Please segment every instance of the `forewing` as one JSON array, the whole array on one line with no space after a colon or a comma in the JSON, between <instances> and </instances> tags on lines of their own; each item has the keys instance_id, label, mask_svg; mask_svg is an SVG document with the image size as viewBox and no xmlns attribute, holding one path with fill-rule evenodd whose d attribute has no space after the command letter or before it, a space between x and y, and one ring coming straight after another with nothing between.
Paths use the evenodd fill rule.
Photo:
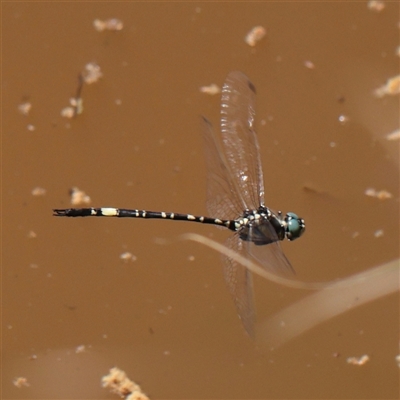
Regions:
<instances>
[{"instance_id":1,"label":"forewing","mask_svg":"<svg viewBox=\"0 0 400 400\"><path fill-rule=\"evenodd\" d=\"M235 188L230 172L227 167L226 161L223 154L218 144L211 124L204 116L202 119L202 129L205 148L205 156L207 168L207 209L211 217L222 219L235 219L243 213L244 205L241 198Z\"/></svg>"},{"instance_id":2,"label":"forewing","mask_svg":"<svg viewBox=\"0 0 400 400\"><path fill-rule=\"evenodd\" d=\"M222 88L221 109L221 133L224 157L227 163L227 167L233 180L235 190L241 197L246 209L257 209L260 204L264 204L264 194L263 177L260 157L258 140L254 129L255 105L255 87L245 75L237 70L229 74Z\"/></svg>"}]
</instances>

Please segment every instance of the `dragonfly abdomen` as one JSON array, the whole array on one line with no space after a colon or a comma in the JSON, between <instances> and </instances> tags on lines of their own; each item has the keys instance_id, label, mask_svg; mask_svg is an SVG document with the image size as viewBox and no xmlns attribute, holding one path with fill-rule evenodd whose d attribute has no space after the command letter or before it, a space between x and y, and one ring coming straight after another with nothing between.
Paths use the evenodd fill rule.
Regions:
<instances>
[{"instance_id":1,"label":"dragonfly abdomen","mask_svg":"<svg viewBox=\"0 0 400 400\"><path fill-rule=\"evenodd\" d=\"M233 220L225 220L203 216L197 216L190 214L152 211L135 209L126 209L107 207L102 207L100 208L81 208L59 209L54 209L53 211L55 216L78 217L86 217L90 216L99 217L135 218L158 219L167 219L174 220L189 221L207 224L222 226L234 231L238 229L237 221Z\"/></svg>"}]
</instances>

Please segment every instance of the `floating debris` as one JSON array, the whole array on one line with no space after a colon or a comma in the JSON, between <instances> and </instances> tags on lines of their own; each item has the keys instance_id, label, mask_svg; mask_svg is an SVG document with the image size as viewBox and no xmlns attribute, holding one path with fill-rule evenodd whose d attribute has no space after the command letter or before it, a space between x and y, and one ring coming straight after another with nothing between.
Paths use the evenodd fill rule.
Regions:
<instances>
[{"instance_id":1,"label":"floating debris","mask_svg":"<svg viewBox=\"0 0 400 400\"><path fill-rule=\"evenodd\" d=\"M398 366L400 369L400 354L396 356L395 359Z\"/></svg>"},{"instance_id":2,"label":"floating debris","mask_svg":"<svg viewBox=\"0 0 400 400\"><path fill-rule=\"evenodd\" d=\"M378 12L382 11L385 7L385 5L383 1L374 0L370 0L367 5L368 9L372 10L373 11Z\"/></svg>"},{"instance_id":3,"label":"floating debris","mask_svg":"<svg viewBox=\"0 0 400 400\"><path fill-rule=\"evenodd\" d=\"M72 205L89 204L91 203L91 198L83 191L76 187L73 187L70 192L71 198L71 203Z\"/></svg>"},{"instance_id":4,"label":"floating debris","mask_svg":"<svg viewBox=\"0 0 400 400\"><path fill-rule=\"evenodd\" d=\"M374 232L374 236L377 238L382 237L384 235L384 231L381 229L379 230L378 230Z\"/></svg>"},{"instance_id":5,"label":"floating debris","mask_svg":"<svg viewBox=\"0 0 400 400\"><path fill-rule=\"evenodd\" d=\"M387 82L383 85L375 90L374 91L375 96L379 98L380 98L386 95L395 95L400 93L400 75L397 75L387 80Z\"/></svg>"},{"instance_id":6,"label":"floating debris","mask_svg":"<svg viewBox=\"0 0 400 400\"><path fill-rule=\"evenodd\" d=\"M78 354L86 352L86 346L84 345L80 345L75 348L75 353Z\"/></svg>"},{"instance_id":7,"label":"floating debris","mask_svg":"<svg viewBox=\"0 0 400 400\"><path fill-rule=\"evenodd\" d=\"M304 61L304 63L303 63L306 68L311 69L315 69L315 66L313 62L308 60L309 61Z\"/></svg>"},{"instance_id":8,"label":"floating debris","mask_svg":"<svg viewBox=\"0 0 400 400\"><path fill-rule=\"evenodd\" d=\"M83 102L82 98L78 97L80 98L70 98L70 102L71 106L66 107L61 110L61 116L65 117L66 118L73 118L74 116L82 114L83 110Z\"/></svg>"},{"instance_id":9,"label":"floating debris","mask_svg":"<svg viewBox=\"0 0 400 400\"><path fill-rule=\"evenodd\" d=\"M264 27L260 26L256 26L250 31L249 31L245 37L245 42L252 47L254 47L258 41L259 42L262 38L263 39L266 34L266 30Z\"/></svg>"},{"instance_id":10,"label":"floating debris","mask_svg":"<svg viewBox=\"0 0 400 400\"><path fill-rule=\"evenodd\" d=\"M32 190L31 194L34 196L44 196L46 193L46 189L40 187L36 187Z\"/></svg>"},{"instance_id":11,"label":"floating debris","mask_svg":"<svg viewBox=\"0 0 400 400\"><path fill-rule=\"evenodd\" d=\"M207 86L204 86L200 87L200 92L208 94L213 95L217 94L221 92L221 88L217 85L215 84L211 84Z\"/></svg>"},{"instance_id":12,"label":"floating debris","mask_svg":"<svg viewBox=\"0 0 400 400\"><path fill-rule=\"evenodd\" d=\"M83 79L83 81L87 84L91 84L97 82L103 75L101 71L101 69L99 65L93 62L91 63L86 64L84 70L81 75Z\"/></svg>"},{"instance_id":13,"label":"floating debris","mask_svg":"<svg viewBox=\"0 0 400 400\"><path fill-rule=\"evenodd\" d=\"M61 116L67 118L72 118L83 113L83 100L81 96L84 80L83 73L81 73L78 78L79 80L76 96L72 98L70 98L69 103L70 101L70 106L66 107L61 110Z\"/></svg>"},{"instance_id":14,"label":"floating debris","mask_svg":"<svg viewBox=\"0 0 400 400\"><path fill-rule=\"evenodd\" d=\"M77 97L75 98L70 98L70 103L72 107L73 107L76 112L77 115L82 114L83 110L83 101L81 97Z\"/></svg>"},{"instance_id":15,"label":"floating debris","mask_svg":"<svg viewBox=\"0 0 400 400\"><path fill-rule=\"evenodd\" d=\"M340 123L340 124L344 125L349 122L350 118L348 116L344 115L340 115L338 118L338 119Z\"/></svg>"},{"instance_id":16,"label":"floating debris","mask_svg":"<svg viewBox=\"0 0 400 400\"><path fill-rule=\"evenodd\" d=\"M28 116L29 113L32 107L32 104L28 102L27 102L20 104L18 107L18 111L22 114L26 116Z\"/></svg>"},{"instance_id":17,"label":"floating debris","mask_svg":"<svg viewBox=\"0 0 400 400\"><path fill-rule=\"evenodd\" d=\"M37 236L37 234L33 231L29 231L27 237L30 238L36 238Z\"/></svg>"},{"instance_id":18,"label":"floating debris","mask_svg":"<svg viewBox=\"0 0 400 400\"><path fill-rule=\"evenodd\" d=\"M392 198L393 196L391 193L385 190L383 190L377 191L376 189L372 188L367 188L364 193L366 195L371 197L375 197L379 199L380 200L384 200Z\"/></svg>"},{"instance_id":19,"label":"floating debris","mask_svg":"<svg viewBox=\"0 0 400 400\"><path fill-rule=\"evenodd\" d=\"M27 126L27 130L31 131L32 132L36 130L36 127L32 124L28 124Z\"/></svg>"},{"instance_id":20,"label":"floating debris","mask_svg":"<svg viewBox=\"0 0 400 400\"><path fill-rule=\"evenodd\" d=\"M348 357L346 361L347 361L348 364L355 365L359 365L359 366L363 365L367 362L368 362L370 358L369 357L368 355L364 355L358 358L356 357Z\"/></svg>"},{"instance_id":21,"label":"floating debris","mask_svg":"<svg viewBox=\"0 0 400 400\"><path fill-rule=\"evenodd\" d=\"M120 259L126 262L131 261L133 262L137 260L137 258L136 256L129 252L125 252L120 255Z\"/></svg>"},{"instance_id":22,"label":"floating debris","mask_svg":"<svg viewBox=\"0 0 400 400\"><path fill-rule=\"evenodd\" d=\"M119 31L123 29L123 22L120 20L116 18L113 18L105 20L96 19L93 21L93 25L96 30L100 32L107 30L112 31Z\"/></svg>"},{"instance_id":23,"label":"floating debris","mask_svg":"<svg viewBox=\"0 0 400 400\"><path fill-rule=\"evenodd\" d=\"M67 118L73 118L75 115L75 109L72 107L66 107L62 109L60 114L61 114L62 117Z\"/></svg>"},{"instance_id":24,"label":"floating debris","mask_svg":"<svg viewBox=\"0 0 400 400\"><path fill-rule=\"evenodd\" d=\"M139 385L138 385L129 379L124 371L116 367L110 369L110 373L102 378L102 386L109 389L113 393L125 398L125 400L150 400L142 391Z\"/></svg>"},{"instance_id":25,"label":"floating debris","mask_svg":"<svg viewBox=\"0 0 400 400\"><path fill-rule=\"evenodd\" d=\"M27 378L21 377L17 377L13 380L13 384L18 388L22 388L23 386L27 387L31 385L28 383Z\"/></svg>"}]
</instances>

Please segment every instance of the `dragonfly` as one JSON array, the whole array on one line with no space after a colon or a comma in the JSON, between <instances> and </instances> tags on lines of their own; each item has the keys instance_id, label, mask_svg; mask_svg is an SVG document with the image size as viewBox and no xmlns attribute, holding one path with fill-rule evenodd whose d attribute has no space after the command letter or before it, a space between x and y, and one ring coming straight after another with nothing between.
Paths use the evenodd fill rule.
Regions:
<instances>
[{"instance_id":1,"label":"dragonfly","mask_svg":"<svg viewBox=\"0 0 400 400\"><path fill-rule=\"evenodd\" d=\"M283 215L281 211L276 212L265 205L263 172L261 164L260 149L254 126L255 122L255 103L256 91L254 86L247 76L238 70L229 73L222 88L221 107L220 132L216 135L210 122L204 116L202 120L207 169L207 210L212 217L178 213L116 208L115 207L54 209L53 215L61 217L90 217L148 218L187 221L215 225L235 232L226 241L226 247L240 254L253 259L265 270L276 274L285 275L294 273L294 269L282 250L280 242L285 239L292 241L300 237L305 231L305 221L292 211ZM256 318L252 274L249 270L228 256L223 255L224 277L229 291L232 297L239 317L248 335L254 338L254 327Z\"/></svg>"}]
</instances>

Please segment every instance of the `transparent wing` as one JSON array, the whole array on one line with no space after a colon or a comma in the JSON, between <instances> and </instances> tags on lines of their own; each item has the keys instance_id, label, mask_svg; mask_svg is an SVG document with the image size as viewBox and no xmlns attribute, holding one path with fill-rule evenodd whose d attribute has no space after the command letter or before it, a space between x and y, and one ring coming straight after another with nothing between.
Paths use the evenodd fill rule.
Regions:
<instances>
[{"instance_id":1,"label":"transparent wing","mask_svg":"<svg viewBox=\"0 0 400 400\"><path fill-rule=\"evenodd\" d=\"M260 240L256 242L250 241L245 241L240 239L239 232L227 239L226 246L231 249L244 256L249 254L254 258L258 265L268 272L285 276L294 274L293 268L281 249L280 242L273 227L269 223L264 225L261 230L256 227L249 227L249 234L252 238L256 236ZM233 299L238 314L246 331L250 337L254 337L254 326L256 315L254 300L254 296L252 274L249 270L229 257L223 256L224 266L224 277L229 291ZM263 243L262 245L255 243Z\"/></svg>"},{"instance_id":2,"label":"transparent wing","mask_svg":"<svg viewBox=\"0 0 400 400\"><path fill-rule=\"evenodd\" d=\"M207 209L211 217L223 219L234 219L242 214L245 206L234 185L230 172L227 167L223 154L219 148L211 123L204 117L202 119L202 129L205 148L205 156L207 168Z\"/></svg>"},{"instance_id":3,"label":"transparent wing","mask_svg":"<svg viewBox=\"0 0 400 400\"><path fill-rule=\"evenodd\" d=\"M229 73L222 89L221 108L221 135L223 144L222 148L225 160L236 191L243 201L241 202L246 206L242 209L255 209L264 204L264 193L263 176L260 158L259 146L254 127L255 105L255 87L243 73L236 71Z\"/></svg>"},{"instance_id":4,"label":"transparent wing","mask_svg":"<svg viewBox=\"0 0 400 400\"><path fill-rule=\"evenodd\" d=\"M284 276L293 275L295 272L289 261L283 252L281 247L280 242L274 229L270 223L267 221L260 226L250 226L249 229L248 236L257 239L256 241L243 241L246 250L257 262L262 268L268 272Z\"/></svg>"},{"instance_id":5,"label":"transparent wing","mask_svg":"<svg viewBox=\"0 0 400 400\"><path fill-rule=\"evenodd\" d=\"M233 299L238 314L246 331L250 337L254 337L255 308L254 303L254 296L252 278L251 272L241 265L229 257L223 256L224 266L224 276L229 291ZM226 246L239 253L242 253L243 249L243 241L239 238L238 234L236 234L226 240Z\"/></svg>"}]
</instances>

